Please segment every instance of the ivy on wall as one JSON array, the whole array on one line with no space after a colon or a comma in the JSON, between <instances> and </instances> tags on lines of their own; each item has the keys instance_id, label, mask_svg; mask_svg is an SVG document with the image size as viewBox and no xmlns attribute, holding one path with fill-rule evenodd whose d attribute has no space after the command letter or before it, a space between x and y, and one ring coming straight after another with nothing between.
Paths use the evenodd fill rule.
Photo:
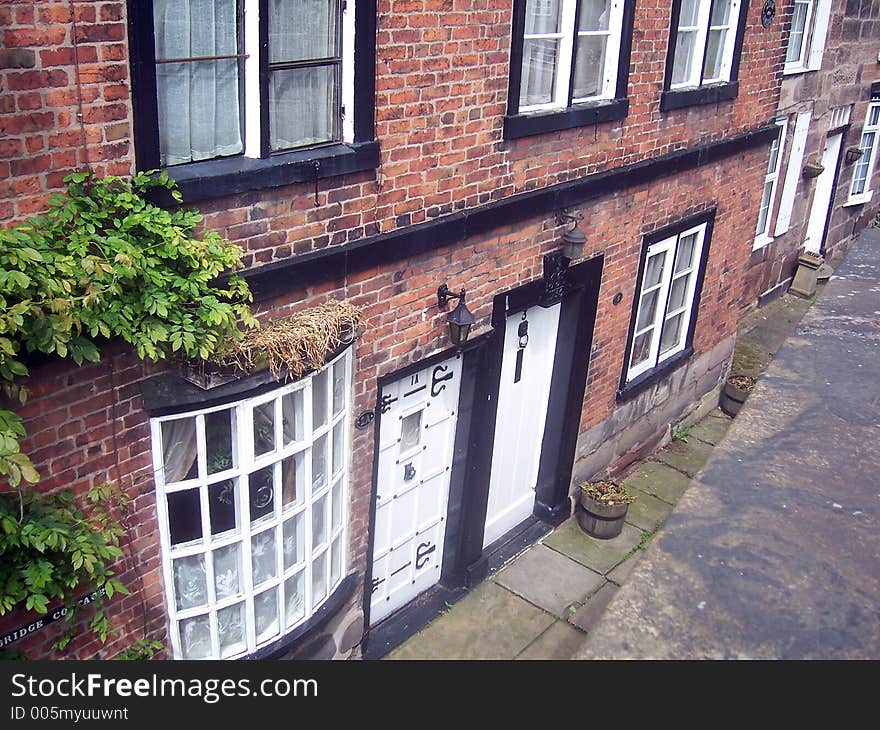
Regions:
<instances>
[{"instance_id":1,"label":"ivy on wall","mask_svg":"<svg viewBox=\"0 0 880 730\"><path fill-rule=\"evenodd\" d=\"M219 285L216 277L241 266L241 249L210 230L196 235L202 216L195 210L160 208L149 201L151 189L164 188L180 203L180 195L166 173L140 173L130 180L113 176L100 178L88 171L66 176L67 194L52 196L47 213L0 231L0 376L7 407L0 407L0 474L11 488L0 492L0 616L20 605L41 612L52 598L67 598L79 585L106 589L107 596L124 589L108 567L122 554L118 546L121 532L106 510L107 494L96 488L89 493L90 513L87 517L67 494L39 495L23 490L24 483L37 483L39 474L19 443L26 433L15 404L27 401L27 358L35 352L69 359L78 364L100 361L99 344L114 337L129 343L141 359L208 360L221 354L244 335L242 330L258 326L247 305L252 299L246 282L235 274ZM100 608L90 627L104 640L108 626Z\"/></svg>"}]
</instances>

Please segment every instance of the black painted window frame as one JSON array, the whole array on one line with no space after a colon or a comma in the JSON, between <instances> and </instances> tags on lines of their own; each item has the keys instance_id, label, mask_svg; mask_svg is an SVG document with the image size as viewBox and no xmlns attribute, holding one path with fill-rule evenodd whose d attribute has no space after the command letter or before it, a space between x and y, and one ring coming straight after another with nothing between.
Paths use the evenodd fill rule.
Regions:
<instances>
[{"instance_id":1,"label":"black painted window frame","mask_svg":"<svg viewBox=\"0 0 880 730\"><path fill-rule=\"evenodd\" d=\"M631 399L676 369L693 355L693 341L699 309L708 257L711 246L717 207L713 206L698 213L688 216L649 234L644 237L641 250L631 310L630 320L619 387L616 395L619 402ZM688 327L683 350L669 357L645 372L628 381L629 363L632 349L648 251L653 244L701 224L706 225L693 296ZM662 329L657 334L657 338L662 338Z\"/></svg>"},{"instance_id":2,"label":"black painted window frame","mask_svg":"<svg viewBox=\"0 0 880 730\"><path fill-rule=\"evenodd\" d=\"M519 103L524 39L526 0L514 0L508 98L508 110L504 120L504 139L513 139L597 124L602 122L623 119L628 115L629 101L627 95L635 6L636 0L624 0L615 98L573 104L569 102L566 108L519 113ZM574 60L577 50L577 34L575 33L571 68L570 73L574 73ZM573 93L570 85L569 100ZM575 13L576 18L579 7L579 1Z\"/></svg>"},{"instance_id":3,"label":"black painted window frame","mask_svg":"<svg viewBox=\"0 0 880 730\"><path fill-rule=\"evenodd\" d=\"M670 89L677 39L682 0L673 0L670 22L669 41L666 59L664 89L661 95L660 110L667 111L692 106L732 100L737 97L739 88L738 75L748 10L750 5L749 0L741 0L734 43L729 80L723 82L701 83L698 87L675 89ZM711 7L708 15L711 19Z\"/></svg>"},{"instance_id":4,"label":"black painted window frame","mask_svg":"<svg viewBox=\"0 0 880 730\"><path fill-rule=\"evenodd\" d=\"M357 0L355 7L354 68L354 109L345 111L354 114L354 137L352 142L336 142L274 153L269 150L268 127L268 0L260 0L261 158L248 158L240 155L170 166L163 169L177 182L186 203L245 191L279 186L297 182L309 182L343 174L377 168L379 163L379 146L374 133L375 100L376 0ZM153 25L153 0L127 0L129 53L131 77L136 167L141 171L160 169L158 112Z\"/></svg>"}]
</instances>

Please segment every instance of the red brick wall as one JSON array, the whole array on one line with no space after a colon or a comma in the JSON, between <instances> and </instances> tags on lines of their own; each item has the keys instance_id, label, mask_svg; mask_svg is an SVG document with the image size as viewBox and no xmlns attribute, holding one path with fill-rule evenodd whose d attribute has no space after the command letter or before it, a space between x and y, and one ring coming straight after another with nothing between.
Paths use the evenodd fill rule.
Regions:
<instances>
[{"instance_id":1,"label":"red brick wall","mask_svg":"<svg viewBox=\"0 0 880 730\"><path fill-rule=\"evenodd\" d=\"M774 229L781 197L797 112L810 110L812 114L803 162L820 161L831 122L831 111L836 107L853 104L851 127L843 141L842 152L852 146L858 146L870 96L870 84L879 78L877 55L880 44L880 6L844 0L833 0L827 39L820 71L782 76L777 116L789 118L786 144L771 222ZM788 281L796 272L798 255L802 250L816 185L815 180L800 178L789 230L750 256L744 273L742 308L751 308L761 295ZM841 165L826 238L826 258L830 259L847 249L852 240L874 217L880 207L880 200L875 199L865 205L842 207L848 198L854 166L843 161ZM876 190L880 184L880 166L877 166L870 187ZM784 24L790 21L791 10L789 5L780 19Z\"/></svg>"},{"instance_id":2,"label":"red brick wall","mask_svg":"<svg viewBox=\"0 0 880 730\"><path fill-rule=\"evenodd\" d=\"M67 1L63 2L6 0L0 8L0 175L0 220L29 215L44 210L48 193L61 188L64 174L89 164L100 173L128 174L132 168L129 80L124 2Z\"/></svg>"}]
</instances>

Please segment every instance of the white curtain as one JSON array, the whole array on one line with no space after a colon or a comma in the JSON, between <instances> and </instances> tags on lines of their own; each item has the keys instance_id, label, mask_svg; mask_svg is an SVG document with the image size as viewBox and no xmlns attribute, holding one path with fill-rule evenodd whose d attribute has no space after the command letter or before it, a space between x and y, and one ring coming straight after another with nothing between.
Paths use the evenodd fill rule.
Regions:
<instances>
[{"instance_id":1,"label":"white curtain","mask_svg":"<svg viewBox=\"0 0 880 730\"><path fill-rule=\"evenodd\" d=\"M157 89L160 138L160 163L165 166L241 153L243 148L240 124L240 103L239 61L235 59L157 64ZM233 55L238 53L238 30L236 0L154 0L154 26L157 60Z\"/></svg>"},{"instance_id":2,"label":"white curtain","mask_svg":"<svg viewBox=\"0 0 880 730\"><path fill-rule=\"evenodd\" d=\"M162 422L162 439L164 480L165 484L181 481L187 476L194 464L197 454L195 421L193 417Z\"/></svg>"},{"instance_id":3,"label":"white curtain","mask_svg":"<svg viewBox=\"0 0 880 730\"><path fill-rule=\"evenodd\" d=\"M339 104L338 93L338 64L331 64L293 69L272 71L269 91L270 107L270 146L274 151L334 140L338 135L337 124ZM269 0L269 57L271 63L335 58L339 56L338 31L338 0Z\"/></svg>"},{"instance_id":4,"label":"white curtain","mask_svg":"<svg viewBox=\"0 0 880 730\"><path fill-rule=\"evenodd\" d=\"M559 43L558 39L525 38L523 44L520 96L520 107L549 102L553 99L559 51ZM528 0L526 11L524 32L525 36L557 33L559 29L561 0Z\"/></svg>"}]
</instances>

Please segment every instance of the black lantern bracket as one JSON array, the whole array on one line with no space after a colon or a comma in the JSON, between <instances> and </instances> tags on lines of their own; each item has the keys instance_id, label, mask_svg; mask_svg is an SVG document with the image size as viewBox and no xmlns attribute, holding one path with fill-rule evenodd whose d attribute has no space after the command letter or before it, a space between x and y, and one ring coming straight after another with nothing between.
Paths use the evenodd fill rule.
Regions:
<instances>
[{"instance_id":1,"label":"black lantern bracket","mask_svg":"<svg viewBox=\"0 0 880 730\"><path fill-rule=\"evenodd\" d=\"M472 326L475 322L475 318L465 304L466 291L463 287L458 294L450 290L445 283L437 289L437 300L439 309L445 309L450 299L458 299L458 304L454 310L447 315L447 322L449 326L451 341L456 345L461 345L467 341Z\"/></svg>"}]
</instances>

